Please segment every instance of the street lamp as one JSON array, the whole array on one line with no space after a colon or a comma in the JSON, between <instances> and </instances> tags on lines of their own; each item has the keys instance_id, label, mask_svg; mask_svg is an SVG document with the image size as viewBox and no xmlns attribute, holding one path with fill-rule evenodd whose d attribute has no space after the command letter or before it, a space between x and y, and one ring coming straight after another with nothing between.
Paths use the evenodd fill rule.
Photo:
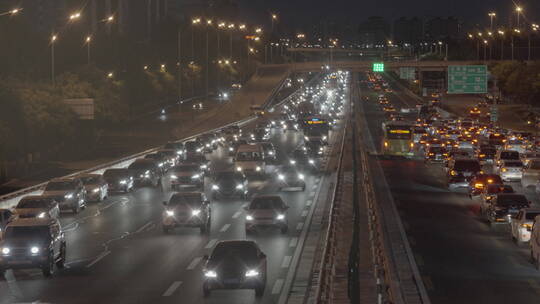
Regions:
<instances>
[{"instance_id":1,"label":"street lamp","mask_svg":"<svg viewBox=\"0 0 540 304\"><path fill-rule=\"evenodd\" d=\"M489 12L491 13L488 13L489 18L490 16L490 30L493 31L493 20L496 16L496 13L494 12Z\"/></svg>"},{"instance_id":2,"label":"street lamp","mask_svg":"<svg viewBox=\"0 0 540 304\"><path fill-rule=\"evenodd\" d=\"M207 99L209 94L209 92L208 94L209 88L209 32L208 28L212 26L213 22L211 19L207 19L206 21L206 64L205 69L206 73L205 78L205 95Z\"/></svg>"},{"instance_id":3,"label":"street lamp","mask_svg":"<svg viewBox=\"0 0 540 304\"><path fill-rule=\"evenodd\" d=\"M192 38L191 49L191 61L193 62L195 61L194 56L194 33L195 26L201 23L201 18L195 18L193 19L192 19L191 38ZM196 95L195 94L195 86L194 79L191 79L192 89L192 96Z\"/></svg>"},{"instance_id":4,"label":"street lamp","mask_svg":"<svg viewBox=\"0 0 540 304\"><path fill-rule=\"evenodd\" d=\"M275 20L276 22L278 18L277 14L273 13L271 15L271 30L273 34L274 30L274 26Z\"/></svg>"},{"instance_id":5,"label":"street lamp","mask_svg":"<svg viewBox=\"0 0 540 304\"><path fill-rule=\"evenodd\" d=\"M114 73L112 72L110 72L107 74L107 78L112 79L114 77Z\"/></svg>"},{"instance_id":6,"label":"street lamp","mask_svg":"<svg viewBox=\"0 0 540 304\"><path fill-rule=\"evenodd\" d=\"M511 59L513 62L514 58L514 34L512 34L511 37ZM522 32L517 28L513 30L514 33L518 35Z\"/></svg>"},{"instance_id":7,"label":"street lamp","mask_svg":"<svg viewBox=\"0 0 540 304\"><path fill-rule=\"evenodd\" d=\"M75 12L77 13L74 13L69 16L69 20L72 21L78 20L81 16L81 13L79 12Z\"/></svg>"},{"instance_id":8,"label":"street lamp","mask_svg":"<svg viewBox=\"0 0 540 304\"><path fill-rule=\"evenodd\" d=\"M22 8L16 8L2 13L0 13L0 16L8 15L12 16L18 14L21 10L22 12Z\"/></svg>"},{"instance_id":9,"label":"street lamp","mask_svg":"<svg viewBox=\"0 0 540 304\"><path fill-rule=\"evenodd\" d=\"M519 30L520 26L520 14L522 13L523 9L522 7L518 6L516 6L515 9L517 16L517 27Z\"/></svg>"},{"instance_id":10,"label":"street lamp","mask_svg":"<svg viewBox=\"0 0 540 304\"><path fill-rule=\"evenodd\" d=\"M51 78L53 86L55 85L55 57L54 46L57 39L58 38L56 34L53 34L51 37L50 41L51 49Z\"/></svg>"},{"instance_id":11,"label":"street lamp","mask_svg":"<svg viewBox=\"0 0 540 304\"><path fill-rule=\"evenodd\" d=\"M87 45L87 61L90 66L91 60L91 58L90 53L91 55L90 48L92 39L91 35L88 35L85 40L85 44Z\"/></svg>"},{"instance_id":12,"label":"street lamp","mask_svg":"<svg viewBox=\"0 0 540 304\"><path fill-rule=\"evenodd\" d=\"M500 60L503 60L504 56L504 36L505 32L502 30L498 30L498 33L501 37L501 55Z\"/></svg>"}]
</instances>

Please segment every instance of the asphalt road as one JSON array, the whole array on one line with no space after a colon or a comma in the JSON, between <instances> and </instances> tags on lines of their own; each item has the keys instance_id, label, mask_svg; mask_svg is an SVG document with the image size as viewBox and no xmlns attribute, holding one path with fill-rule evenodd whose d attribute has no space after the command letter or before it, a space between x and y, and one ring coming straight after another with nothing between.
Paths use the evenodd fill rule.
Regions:
<instances>
[{"instance_id":1,"label":"asphalt road","mask_svg":"<svg viewBox=\"0 0 540 304\"><path fill-rule=\"evenodd\" d=\"M308 228L307 221L308 213L315 205L320 188L328 187L320 173L306 174L306 190L302 192L279 192L281 196L288 205L289 232L283 236L278 230L261 231L248 237L257 241L268 257L268 277L264 297L256 299L253 290L223 291L214 291L209 298L202 298L202 256L210 253L218 240L245 239L243 206L247 201L236 199L212 201L212 215L211 232L207 235L201 234L198 229L178 228L166 236L162 231L160 222L163 210L162 202L168 199L172 193L166 185L163 189L142 188L130 194L113 196L101 203L90 203L89 207L78 215L63 214L61 221L67 237L67 268L59 271L51 278L44 278L39 270L6 271L5 279L0 279L0 303L29 302L70 303L240 303L277 303L284 286L288 272L296 270L291 264L302 230ZM278 151L279 164L288 159L287 155L303 141L302 133L286 132L272 130L271 139ZM250 193L265 194L277 194L277 186L271 178L266 181L250 181ZM231 158L226 154L225 148L220 148L208 156L217 170L232 166ZM210 183L206 180L206 194L210 198ZM334 130L331 134L330 141L338 137Z\"/></svg>"},{"instance_id":2,"label":"asphalt road","mask_svg":"<svg viewBox=\"0 0 540 304\"><path fill-rule=\"evenodd\" d=\"M426 164L420 159L384 159L373 154L372 168L381 166L386 180L401 217L417 263L432 303L438 304L473 303L540 303L540 273L529 263L529 248L519 248L512 242L509 230L506 225L493 228L481 220L478 214L479 202L468 198L465 192L450 192L446 189L444 172L441 164ZM382 133L381 124L384 120L384 115L373 94L370 102L364 104L365 115L373 142L371 149L380 147ZM401 92L398 87L393 87L396 93L388 95L391 103L398 109L404 107L414 107L416 101ZM531 192L526 193L533 202L533 206L539 206L538 201ZM510 183L519 192L523 191L518 183ZM379 184L385 187L382 176Z\"/></svg>"}]
</instances>

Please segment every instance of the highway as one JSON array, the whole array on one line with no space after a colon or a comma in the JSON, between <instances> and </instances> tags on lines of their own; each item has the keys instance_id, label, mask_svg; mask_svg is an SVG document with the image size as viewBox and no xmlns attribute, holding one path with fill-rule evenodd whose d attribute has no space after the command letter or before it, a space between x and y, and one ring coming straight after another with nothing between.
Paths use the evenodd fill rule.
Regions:
<instances>
[{"instance_id":1,"label":"highway","mask_svg":"<svg viewBox=\"0 0 540 304\"><path fill-rule=\"evenodd\" d=\"M212 217L211 230L208 235L201 234L198 229L178 228L166 235L161 230L162 204L171 194L166 178L161 189L142 188L126 195L112 195L102 203L90 203L87 209L75 216L68 213L62 215L61 222L67 238L67 266L50 278L44 278L39 270L9 270L0 282L0 303L29 302L70 303L216 303L276 303L285 287L287 275L296 269L293 264L298 245L302 243L300 236L303 230L308 229L311 210L315 207L321 188L329 187L329 183L325 183L325 170L322 166L320 171L306 175L306 190L302 192L278 192L288 205L289 232L283 235L277 230L262 230L247 237L256 241L268 257L268 278L265 293L262 298L256 298L252 290L214 291L209 298L202 298L202 257L210 252L219 240L246 239L243 207L248 201L237 199L212 201ZM302 132L288 132L272 129L271 139L278 152L278 163L288 162L288 154L304 141ZM211 166L217 170L228 168L233 165L224 146L206 156L211 160ZM267 181L250 181L250 194L277 194L277 186L270 177ZM328 154L338 136L341 125L330 132L330 146L326 147L325 154ZM206 192L209 199L211 183L206 178Z\"/></svg>"},{"instance_id":2,"label":"highway","mask_svg":"<svg viewBox=\"0 0 540 304\"><path fill-rule=\"evenodd\" d=\"M374 180L380 181L375 184L380 199L393 199L398 209L415 258L432 303L438 304L469 303L538 303L540 296L540 274L529 261L529 247L520 248L512 242L507 226L492 228L478 217L479 201L469 199L465 192L448 192L446 185L446 178L441 164L425 164L423 159L382 158L373 153L370 157ZM368 135L372 139L367 148L373 152L381 146L382 129L381 124L385 119L381 108L376 101L376 95L362 86L362 93L370 96L371 102L362 102L363 118L367 117ZM417 101L407 95L397 86L390 81L394 93L387 95L390 101L397 109L414 107ZM531 193L526 193L535 206L539 206L538 201ZM510 183L519 192L523 192L518 183ZM366 78L361 74L360 79Z\"/></svg>"}]
</instances>

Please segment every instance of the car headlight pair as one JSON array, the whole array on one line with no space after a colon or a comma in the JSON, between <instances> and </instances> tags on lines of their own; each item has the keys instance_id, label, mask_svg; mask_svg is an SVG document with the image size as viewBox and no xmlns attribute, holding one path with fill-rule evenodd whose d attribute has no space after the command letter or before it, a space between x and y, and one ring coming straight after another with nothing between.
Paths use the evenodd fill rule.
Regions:
<instances>
[{"instance_id":1,"label":"car headlight pair","mask_svg":"<svg viewBox=\"0 0 540 304\"><path fill-rule=\"evenodd\" d=\"M66 199L70 199L73 198L73 194L69 193L71 194L67 194L63 197Z\"/></svg>"},{"instance_id":2,"label":"car headlight pair","mask_svg":"<svg viewBox=\"0 0 540 304\"><path fill-rule=\"evenodd\" d=\"M296 163L296 161L294 160L290 160L290 164L295 165Z\"/></svg>"},{"instance_id":3,"label":"car headlight pair","mask_svg":"<svg viewBox=\"0 0 540 304\"><path fill-rule=\"evenodd\" d=\"M313 159L310 159L308 160L309 164L314 164L315 163Z\"/></svg>"},{"instance_id":4,"label":"car headlight pair","mask_svg":"<svg viewBox=\"0 0 540 304\"><path fill-rule=\"evenodd\" d=\"M273 151L269 151L268 154L270 155L274 155L274 152Z\"/></svg>"},{"instance_id":5,"label":"car headlight pair","mask_svg":"<svg viewBox=\"0 0 540 304\"><path fill-rule=\"evenodd\" d=\"M206 276L204 277L211 278L217 278L217 273L215 271L209 270L207 271L205 271L204 275Z\"/></svg>"},{"instance_id":6,"label":"car headlight pair","mask_svg":"<svg viewBox=\"0 0 540 304\"><path fill-rule=\"evenodd\" d=\"M256 270L251 269L247 271L246 270L245 277L255 277L259 276L259 272Z\"/></svg>"},{"instance_id":7,"label":"car headlight pair","mask_svg":"<svg viewBox=\"0 0 540 304\"><path fill-rule=\"evenodd\" d=\"M246 215L246 220L248 221L252 221L253 220L253 216L249 215Z\"/></svg>"},{"instance_id":8,"label":"car headlight pair","mask_svg":"<svg viewBox=\"0 0 540 304\"><path fill-rule=\"evenodd\" d=\"M40 250L39 247L35 246L31 247L30 250L31 254L35 254L39 253Z\"/></svg>"},{"instance_id":9,"label":"car headlight pair","mask_svg":"<svg viewBox=\"0 0 540 304\"><path fill-rule=\"evenodd\" d=\"M5 255L9 255L11 251L9 247L3 247L2 250L2 254Z\"/></svg>"},{"instance_id":10,"label":"car headlight pair","mask_svg":"<svg viewBox=\"0 0 540 304\"><path fill-rule=\"evenodd\" d=\"M175 175L170 175L170 178L172 179L176 179L179 178Z\"/></svg>"},{"instance_id":11,"label":"car headlight pair","mask_svg":"<svg viewBox=\"0 0 540 304\"><path fill-rule=\"evenodd\" d=\"M122 180L118 183L123 184L127 184L127 180Z\"/></svg>"},{"instance_id":12,"label":"car headlight pair","mask_svg":"<svg viewBox=\"0 0 540 304\"><path fill-rule=\"evenodd\" d=\"M170 210L166 210L166 215L170 217L174 216L174 211Z\"/></svg>"},{"instance_id":13,"label":"car headlight pair","mask_svg":"<svg viewBox=\"0 0 540 304\"><path fill-rule=\"evenodd\" d=\"M198 216L201 212L201 210L199 209L193 209L192 212L192 216Z\"/></svg>"},{"instance_id":14,"label":"car headlight pair","mask_svg":"<svg viewBox=\"0 0 540 304\"><path fill-rule=\"evenodd\" d=\"M279 174L278 177L280 180L284 180L285 176L281 174Z\"/></svg>"},{"instance_id":15,"label":"car headlight pair","mask_svg":"<svg viewBox=\"0 0 540 304\"><path fill-rule=\"evenodd\" d=\"M276 217L277 220L284 220L285 219L285 215L283 214L278 214Z\"/></svg>"}]
</instances>

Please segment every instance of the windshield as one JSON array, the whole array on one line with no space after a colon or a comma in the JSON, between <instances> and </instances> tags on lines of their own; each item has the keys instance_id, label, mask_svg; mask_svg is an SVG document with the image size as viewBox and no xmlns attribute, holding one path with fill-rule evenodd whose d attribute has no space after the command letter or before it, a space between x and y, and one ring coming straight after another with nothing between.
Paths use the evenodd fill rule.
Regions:
<instances>
[{"instance_id":1,"label":"windshield","mask_svg":"<svg viewBox=\"0 0 540 304\"><path fill-rule=\"evenodd\" d=\"M250 205L250 209L281 209L284 207L281 198L277 197L265 197L263 198L256 198L252 201Z\"/></svg>"},{"instance_id":2,"label":"windshield","mask_svg":"<svg viewBox=\"0 0 540 304\"><path fill-rule=\"evenodd\" d=\"M526 220L533 220L537 217L536 216L540 215L540 212L526 212L525 217Z\"/></svg>"},{"instance_id":3,"label":"windshield","mask_svg":"<svg viewBox=\"0 0 540 304\"><path fill-rule=\"evenodd\" d=\"M182 144L180 143L169 143L165 145L164 148L169 149L180 149L182 148Z\"/></svg>"},{"instance_id":4,"label":"windshield","mask_svg":"<svg viewBox=\"0 0 540 304\"><path fill-rule=\"evenodd\" d=\"M387 127L386 135L388 139L411 139L411 129L407 127L400 127L391 126Z\"/></svg>"},{"instance_id":5,"label":"windshield","mask_svg":"<svg viewBox=\"0 0 540 304\"><path fill-rule=\"evenodd\" d=\"M122 177L126 176L127 174L126 170L106 170L103 175L105 178L109 178Z\"/></svg>"},{"instance_id":6,"label":"windshield","mask_svg":"<svg viewBox=\"0 0 540 304\"><path fill-rule=\"evenodd\" d=\"M257 251L255 246L249 242L237 242L233 243L222 243L218 244L212 253L211 260L221 260L229 257L233 257L237 258L241 260L245 260L249 261L257 258Z\"/></svg>"},{"instance_id":7,"label":"windshield","mask_svg":"<svg viewBox=\"0 0 540 304\"><path fill-rule=\"evenodd\" d=\"M430 153L443 153L445 152L445 148L441 147L430 147L429 150Z\"/></svg>"},{"instance_id":8,"label":"windshield","mask_svg":"<svg viewBox=\"0 0 540 304\"><path fill-rule=\"evenodd\" d=\"M536 170L540 170L540 160L535 160L530 162L530 167L528 168Z\"/></svg>"},{"instance_id":9,"label":"windshield","mask_svg":"<svg viewBox=\"0 0 540 304\"><path fill-rule=\"evenodd\" d=\"M500 157L500 159L506 159L515 160L519 160L519 152L512 151L508 151L506 152L501 152Z\"/></svg>"},{"instance_id":10,"label":"windshield","mask_svg":"<svg viewBox=\"0 0 540 304\"><path fill-rule=\"evenodd\" d=\"M145 162L133 162L128 168L128 169L135 170L149 170L154 168L154 164L153 163Z\"/></svg>"},{"instance_id":11,"label":"windshield","mask_svg":"<svg viewBox=\"0 0 540 304\"><path fill-rule=\"evenodd\" d=\"M85 185L98 184L100 181L100 177L96 176L83 176L85 177L80 177L80 178Z\"/></svg>"},{"instance_id":12,"label":"windshield","mask_svg":"<svg viewBox=\"0 0 540 304\"><path fill-rule=\"evenodd\" d=\"M521 167L524 165L519 161L512 161L510 162L506 162L504 163L504 167Z\"/></svg>"},{"instance_id":13,"label":"windshield","mask_svg":"<svg viewBox=\"0 0 540 304\"><path fill-rule=\"evenodd\" d=\"M243 179L242 175L235 172L221 172L216 175L216 180L243 180Z\"/></svg>"},{"instance_id":14,"label":"windshield","mask_svg":"<svg viewBox=\"0 0 540 304\"><path fill-rule=\"evenodd\" d=\"M46 208L49 206L50 200L42 199L23 199L18 203L16 208L18 209L33 208Z\"/></svg>"},{"instance_id":15,"label":"windshield","mask_svg":"<svg viewBox=\"0 0 540 304\"><path fill-rule=\"evenodd\" d=\"M5 239L12 239L10 238L16 239L20 238L35 239L45 239L49 237L49 230L48 226L21 226L13 227L7 227L5 234Z\"/></svg>"},{"instance_id":16,"label":"windshield","mask_svg":"<svg viewBox=\"0 0 540 304\"><path fill-rule=\"evenodd\" d=\"M525 205L529 204L525 196L521 195L499 195L497 199L497 204L500 205L506 206L517 205Z\"/></svg>"},{"instance_id":17,"label":"windshield","mask_svg":"<svg viewBox=\"0 0 540 304\"><path fill-rule=\"evenodd\" d=\"M471 171L473 172L480 171L480 166L479 162L475 161L456 161L453 169L457 171Z\"/></svg>"},{"instance_id":18,"label":"windshield","mask_svg":"<svg viewBox=\"0 0 540 304\"><path fill-rule=\"evenodd\" d=\"M493 185L488 185L488 186L487 190L488 194L493 194L502 192L503 193L513 193L513 190L511 186L504 185L500 185L492 184Z\"/></svg>"},{"instance_id":19,"label":"windshield","mask_svg":"<svg viewBox=\"0 0 540 304\"><path fill-rule=\"evenodd\" d=\"M261 156L259 152L239 152L238 154L237 152L236 160L239 161L257 161L261 160Z\"/></svg>"},{"instance_id":20,"label":"windshield","mask_svg":"<svg viewBox=\"0 0 540 304\"><path fill-rule=\"evenodd\" d=\"M199 166L195 165L181 165L183 166L178 166L173 169L173 171L180 172L192 172L197 171L201 168Z\"/></svg>"},{"instance_id":21,"label":"windshield","mask_svg":"<svg viewBox=\"0 0 540 304\"><path fill-rule=\"evenodd\" d=\"M57 182L49 182L46 187L45 190L46 191L52 191L71 190L75 188L75 187L74 183L70 181L65 181L59 182L61 181Z\"/></svg>"},{"instance_id":22,"label":"windshield","mask_svg":"<svg viewBox=\"0 0 540 304\"><path fill-rule=\"evenodd\" d=\"M169 206L188 205L191 207L199 207L201 204L202 198L201 200L201 195L197 193L193 194L185 194L173 195L170 200L168 204Z\"/></svg>"},{"instance_id":23,"label":"windshield","mask_svg":"<svg viewBox=\"0 0 540 304\"><path fill-rule=\"evenodd\" d=\"M494 154L496 153L496 149L494 148L482 148L480 151L481 154Z\"/></svg>"}]
</instances>

